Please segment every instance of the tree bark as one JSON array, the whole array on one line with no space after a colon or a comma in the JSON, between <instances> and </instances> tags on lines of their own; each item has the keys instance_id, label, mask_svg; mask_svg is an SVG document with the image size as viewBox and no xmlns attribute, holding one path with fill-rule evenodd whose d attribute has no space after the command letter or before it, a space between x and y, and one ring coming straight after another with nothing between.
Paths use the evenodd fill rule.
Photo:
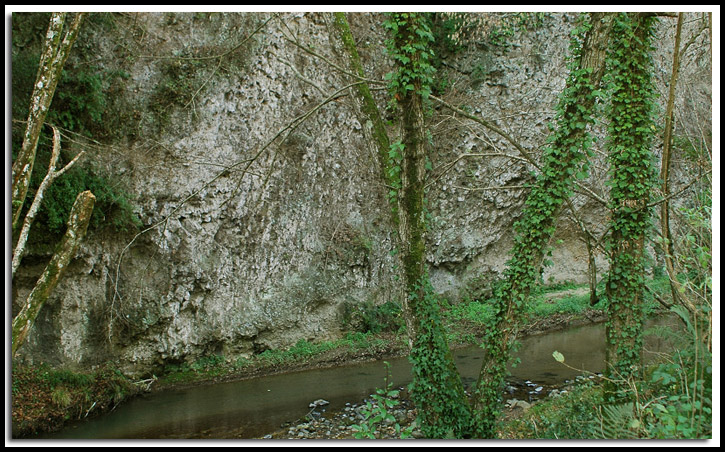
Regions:
<instances>
[{"instance_id":1,"label":"tree bark","mask_svg":"<svg viewBox=\"0 0 725 452\"><path fill-rule=\"evenodd\" d=\"M95 196L89 191L84 191L78 195L72 207L67 226L66 232L50 261L28 297L25 305L12 321L12 356L14 356L27 337L41 309L65 272L69 263L74 256L78 247L85 235L95 203Z\"/></svg>"},{"instance_id":2,"label":"tree bark","mask_svg":"<svg viewBox=\"0 0 725 452\"><path fill-rule=\"evenodd\" d=\"M12 275L14 276L16 271L19 266L25 251L26 244L30 229L39 210L46 190L53 182L57 178L74 165L82 155L83 151L79 153L76 157L59 171L56 170L57 162L60 156L60 134L58 130L55 126L51 126L53 130L53 149L49 166L47 173L37 190L32 203L25 217L22 228L18 236L15 246L12 259Z\"/></svg>"},{"instance_id":3,"label":"tree bark","mask_svg":"<svg viewBox=\"0 0 725 452\"><path fill-rule=\"evenodd\" d=\"M665 125L660 176L662 183L662 195L664 199L660 206L660 222L663 254L666 270L670 281L673 303L681 303L680 290L681 286L677 278L677 273L673 261L674 247L669 220L669 173L672 149L672 135L674 108L674 102L680 64L680 52L681 32L683 20L683 13L679 12L676 29L673 60L665 118ZM691 314L695 312L695 308L687 303L683 303Z\"/></svg>"},{"instance_id":4,"label":"tree bark","mask_svg":"<svg viewBox=\"0 0 725 452\"><path fill-rule=\"evenodd\" d=\"M388 171L388 153L390 149L390 140L388 134L377 105L371 93L367 83L362 83L355 86L361 113L361 123L366 134L370 136L369 141L373 143L381 173L381 179L388 186L392 185L390 175ZM333 22L341 40L351 69L361 79L365 79L365 74L345 12L335 12ZM397 224L397 210L392 213Z\"/></svg>"},{"instance_id":5,"label":"tree bark","mask_svg":"<svg viewBox=\"0 0 725 452\"><path fill-rule=\"evenodd\" d=\"M76 39L82 22L87 13L77 13L64 36L62 34L66 19L66 13L52 13L35 83L33 89L25 133L19 154L12 166L12 229L15 230L19 223L20 215L27 193L34 164L39 136L46 117L65 62Z\"/></svg>"},{"instance_id":6,"label":"tree bark","mask_svg":"<svg viewBox=\"0 0 725 452\"><path fill-rule=\"evenodd\" d=\"M438 301L429 282L426 267L426 233L425 204L426 163L428 143L423 93L427 88L420 70L430 63L420 55L429 42L423 37L428 30L422 13L402 13L393 17L399 27L395 44L403 56L398 59L402 72L410 78L396 94L401 115L403 154L400 175L400 189L397 196L399 217L398 225L404 281L406 292L404 308L409 337L412 343L410 359L413 364L413 374L412 397L419 411L422 432L428 437L441 438L448 434L458 438L470 435L470 409L460 376L457 370L440 322Z\"/></svg>"}]
</instances>

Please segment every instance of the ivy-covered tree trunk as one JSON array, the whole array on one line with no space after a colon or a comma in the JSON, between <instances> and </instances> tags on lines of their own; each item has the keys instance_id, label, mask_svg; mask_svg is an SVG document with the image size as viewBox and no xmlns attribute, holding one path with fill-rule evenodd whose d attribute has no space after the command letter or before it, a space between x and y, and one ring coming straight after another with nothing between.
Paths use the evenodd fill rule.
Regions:
<instances>
[{"instance_id":1,"label":"ivy-covered tree trunk","mask_svg":"<svg viewBox=\"0 0 725 452\"><path fill-rule=\"evenodd\" d=\"M425 119L425 103L430 91L433 69L430 62L432 36L426 15L421 13L392 13L385 24L394 36L388 48L397 63L397 73L391 78L391 85L401 113L402 138L391 150L392 164L399 164L399 168L390 172L400 177L399 190L396 194L398 204L400 248L406 294L404 308L408 330L413 344L410 357L413 367L412 397L417 408L423 434L428 438L463 437L469 435L470 413L467 398L440 321L438 301L428 280L425 264L426 250L425 192L427 147L429 141Z\"/></svg>"},{"instance_id":2,"label":"ivy-covered tree trunk","mask_svg":"<svg viewBox=\"0 0 725 452\"><path fill-rule=\"evenodd\" d=\"M15 230L19 223L20 215L26 197L35 160L36 151L40 134L62 72L63 67L78 34L82 21L87 13L76 13L64 36L63 31L65 26L67 13L52 13L50 20L35 82L33 89L25 133L21 147L17 157L12 166L12 229Z\"/></svg>"},{"instance_id":3,"label":"ivy-covered tree trunk","mask_svg":"<svg viewBox=\"0 0 725 452\"><path fill-rule=\"evenodd\" d=\"M653 108L654 90L651 78L652 64L650 54L653 17L637 13L621 13L616 18L609 61L612 90L609 117L608 157L611 166L610 187L611 216L610 257L610 268L607 290L609 302L606 328L608 377L622 383L610 385L610 392L624 388L627 379L638 374L641 369L642 329L643 320L642 303L644 293L644 248L647 229L651 223L648 205L653 184L653 157L650 149L654 133Z\"/></svg>"},{"instance_id":4,"label":"ivy-covered tree trunk","mask_svg":"<svg viewBox=\"0 0 725 452\"><path fill-rule=\"evenodd\" d=\"M58 245L54 254L35 286L29 295L23 308L14 318L12 324L12 355L13 357L28 335L37 316L50 295L65 272L69 263L74 256L78 247L85 235L95 203L95 196L89 191L84 191L78 195L73 205L67 225L66 233Z\"/></svg>"},{"instance_id":5,"label":"ivy-covered tree trunk","mask_svg":"<svg viewBox=\"0 0 725 452\"><path fill-rule=\"evenodd\" d=\"M495 434L495 423L501 407L500 398L504 383L512 346L515 341L520 314L531 290L540 278L542 262L556 227L556 222L564 202L570 196L574 178L584 178L587 174L585 152L590 153L591 139L586 127L594 122L593 107L599 95L598 88L605 66L606 45L611 25L612 13L591 13L573 33L570 49L569 73L564 91L560 97L555 130L543 157L542 171L526 201L522 218L515 226L516 235L512 255L502 280L495 289L494 319L483 344L486 354L475 390L473 404L475 436L479 438L493 438Z\"/></svg>"}]
</instances>

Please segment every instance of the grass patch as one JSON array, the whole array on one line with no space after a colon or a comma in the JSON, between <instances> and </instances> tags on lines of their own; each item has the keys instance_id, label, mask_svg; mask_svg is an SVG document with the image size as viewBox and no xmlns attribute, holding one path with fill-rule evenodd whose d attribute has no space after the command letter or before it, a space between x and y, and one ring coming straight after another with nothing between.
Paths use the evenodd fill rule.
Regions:
<instances>
[{"instance_id":1,"label":"grass patch","mask_svg":"<svg viewBox=\"0 0 725 452\"><path fill-rule=\"evenodd\" d=\"M12 371L12 427L13 437L21 436L28 437L36 433L60 427L65 421L83 418L109 410L128 397L139 392L139 388L114 368L104 367L92 372L76 372L66 369L54 369L47 365L31 367L14 364Z\"/></svg>"},{"instance_id":2,"label":"grass patch","mask_svg":"<svg viewBox=\"0 0 725 452\"><path fill-rule=\"evenodd\" d=\"M555 314L578 314L589 308L590 294L589 290L558 297L550 297L554 290L546 290L537 295L532 296L525 312L530 316L539 317L543 317ZM559 290L572 290L581 289L587 287L586 285L581 285Z\"/></svg>"},{"instance_id":3,"label":"grass patch","mask_svg":"<svg viewBox=\"0 0 725 452\"><path fill-rule=\"evenodd\" d=\"M489 326L493 319L494 312L493 305L493 300L489 298L484 300L476 300L464 299L461 303L452 304L446 301L441 302L441 313L446 326L449 343L479 343L481 331ZM589 308L589 293L567 295L559 297L550 295L556 292L573 290L587 287L587 284L578 284L570 282L565 282L544 286L539 286L533 290L525 311L528 321L556 314L579 314Z\"/></svg>"},{"instance_id":4,"label":"grass patch","mask_svg":"<svg viewBox=\"0 0 725 452\"><path fill-rule=\"evenodd\" d=\"M160 385L166 384L189 383L205 380L224 375L229 375L250 369L264 369L290 365L307 362L329 351L337 349L355 352L362 350L386 350L391 348L396 340L371 333L352 332L337 340L331 341L312 342L305 340L300 340L290 348L281 350L268 350L250 357L239 357L235 359L228 359L220 355L211 355L200 358L192 363L170 364L166 365L159 380Z\"/></svg>"}]
</instances>

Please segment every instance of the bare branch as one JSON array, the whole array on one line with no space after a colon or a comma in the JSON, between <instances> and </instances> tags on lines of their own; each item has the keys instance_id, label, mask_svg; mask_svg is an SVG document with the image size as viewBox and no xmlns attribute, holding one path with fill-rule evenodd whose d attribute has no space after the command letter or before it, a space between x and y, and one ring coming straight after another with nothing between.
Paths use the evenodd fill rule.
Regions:
<instances>
[{"instance_id":1,"label":"bare branch","mask_svg":"<svg viewBox=\"0 0 725 452\"><path fill-rule=\"evenodd\" d=\"M55 179L59 177L76 163L84 153L83 151L76 155L73 160L63 167L60 171L56 171L57 162L60 156L61 143L61 138L60 133L56 127L52 126L53 130L53 148L48 170L43 180L37 190L32 203L25 217L22 228L19 234L12 259L12 275L14 276L24 254L27 241L30 229L41 206L45 192Z\"/></svg>"},{"instance_id":2,"label":"bare branch","mask_svg":"<svg viewBox=\"0 0 725 452\"><path fill-rule=\"evenodd\" d=\"M26 198L36 156L36 152L41 130L50 107L62 70L71 48L78 34L82 21L87 13L77 13L63 38L62 33L65 23L66 13L52 13L32 94L24 137L18 156L12 166L12 229L16 228L20 219L21 210Z\"/></svg>"}]
</instances>

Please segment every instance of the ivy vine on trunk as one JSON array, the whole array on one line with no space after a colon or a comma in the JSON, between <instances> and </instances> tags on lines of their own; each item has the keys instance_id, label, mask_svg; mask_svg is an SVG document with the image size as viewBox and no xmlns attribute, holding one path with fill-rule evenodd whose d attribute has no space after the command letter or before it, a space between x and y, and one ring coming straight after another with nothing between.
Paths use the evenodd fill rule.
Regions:
<instances>
[{"instance_id":1,"label":"ivy vine on trunk","mask_svg":"<svg viewBox=\"0 0 725 452\"><path fill-rule=\"evenodd\" d=\"M515 224L516 235L512 254L503 277L494 292L494 319L482 346L487 351L474 392L475 437L493 438L495 434L495 422L501 408L499 400L517 331L520 316L531 289L540 279L542 262L556 227L556 221L563 205L570 195L574 180L586 178L588 171L586 155L590 153L591 138L586 128L594 122L593 108L596 100L601 94L598 87L603 73L607 40L611 24L611 13L594 13L581 16L580 24L573 32L570 47L569 72L565 88L559 99L555 129L544 152L541 171L527 199L521 220Z\"/></svg>"},{"instance_id":2,"label":"ivy vine on trunk","mask_svg":"<svg viewBox=\"0 0 725 452\"><path fill-rule=\"evenodd\" d=\"M608 62L608 72L611 94L608 116L610 121L607 146L610 165L611 233L609 246L610 270L606 288L609 300L606 330L609 381L621 381L608 386L611 393L624 388L627 379L638 374L641 366L644 276L644 250L646 233L650 223L649 202L653 184L653 159L651 147L655 129L653 117L654 105L654 89L652 81L651 41L654 16L636 13L617 14Z\"/></svg>"},{"instance_id":3,"label":"ivy vine on trunk","mask_svg":"<svg viewBox=\"0 0 725 452\"><path fill-rule=\"evenodd\" d=\"M434 69L431 63L433 35L430 30L428 15L422 13L391 13L385 23L392 36L388 43L388 52L396 62L396 70L389 78L391 93L401 113L401 139L390 147L391 176L399 179L398 190L393 197L398 203L399 231L406 297L404 304L407 325L413 343L410 357L413 367L413 380L411 394L417 408L423 434L428 438L463 437L469 435L470 411L466 396L440 321L438 301L429 282L425 267L425 186L428 137L425 123L426 103L430 94Z\"/></svg>"}]
</instances>

